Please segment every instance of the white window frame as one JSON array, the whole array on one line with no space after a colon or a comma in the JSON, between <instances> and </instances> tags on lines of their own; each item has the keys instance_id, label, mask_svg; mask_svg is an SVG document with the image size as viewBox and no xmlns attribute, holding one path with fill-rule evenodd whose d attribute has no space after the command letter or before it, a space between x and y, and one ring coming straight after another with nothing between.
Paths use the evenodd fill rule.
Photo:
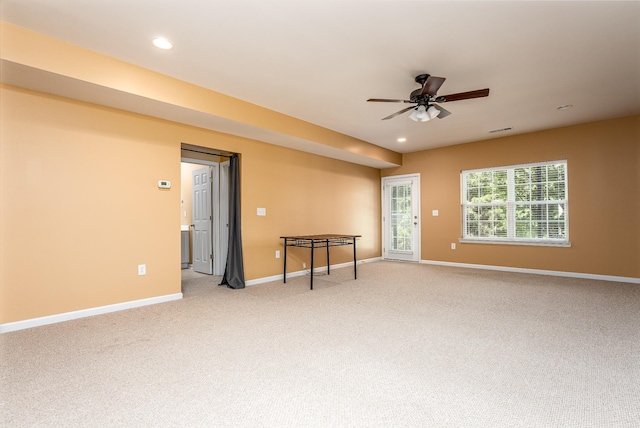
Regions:
<instances>
[{"instance_id":1,"label":"white window frame","mask_svg":"<svg viewBox=\"0 0 640 428\"><path fill-rule=\"evenodd\" d=\"M514 165L461 171L460 180L461 218L461 236L459 243L476 243L499 244L557 246L571 247L569 239L568 190L568 173L567 160L556 160L535 163ZM546 238L516 237L516 213L515 170L519 168L564 164L564 199L533 201L528 202L537 205L544 205L561 204L564 211L564 237L560 238ZM468 182L467 178L470 174L488 172L506 171L507 175L507 201L501 202L471 203L467 201ZM502 206L506 208L507 236L473 236L467 235L468 228L467 208L484 207L487 206Z\"/></svg>"}]
</instances>

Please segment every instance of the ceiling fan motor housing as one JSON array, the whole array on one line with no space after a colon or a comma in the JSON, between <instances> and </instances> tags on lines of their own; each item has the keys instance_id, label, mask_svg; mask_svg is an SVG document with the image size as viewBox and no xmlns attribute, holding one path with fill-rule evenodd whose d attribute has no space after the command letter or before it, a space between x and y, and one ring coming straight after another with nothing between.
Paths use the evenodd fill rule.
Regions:
<instances>
[{"instance_id":1,"label":"ceiling fan motor housing","mask_svg":"<svg viewBox=\"0 0 640 428\"><path fill-rule=\"evenodd\" d=\"M430 76L430 74L421 74L415 77L415 82L421 85L421 88L415 90L411 92L410 97L410 101L423 104L427 103L429 99L429 95L425 95L421 96L422 91L426 82Z\"/></svg>"},{"instance_id":2,"label":"ceiling fan motor housing","mask_svg":"<svg viewBox=\"0 0 640 428\"><path fill-rule=\"evenodd\" d=\"M421 74L417 76L416 75L415 81L421 85L421 87L424 86L425 83L430 76L430 74Z\"/></svg>"}]
</instances>

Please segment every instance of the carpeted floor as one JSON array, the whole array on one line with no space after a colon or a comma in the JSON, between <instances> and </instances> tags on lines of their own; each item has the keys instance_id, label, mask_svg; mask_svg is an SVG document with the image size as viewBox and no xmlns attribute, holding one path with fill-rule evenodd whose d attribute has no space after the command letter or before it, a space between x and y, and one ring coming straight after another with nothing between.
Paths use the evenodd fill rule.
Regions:
<instances>
[{"instance_id":1,"label":"carpeted floor","mask_svg":"<svg viewBox=\"0 0 640 428\"><path fill-rule=\"evenodd\" d=\"M332 270L331 276L316 276L313 292L308 289L308 276L235 290L217 286L219 279L184 271L182 300L15 332L1 335L0 425L8 427L209 426L239 427L640 427L640 285L391 262L360 264L356 281L350 268Z\"/></svg>"}]
</instances>

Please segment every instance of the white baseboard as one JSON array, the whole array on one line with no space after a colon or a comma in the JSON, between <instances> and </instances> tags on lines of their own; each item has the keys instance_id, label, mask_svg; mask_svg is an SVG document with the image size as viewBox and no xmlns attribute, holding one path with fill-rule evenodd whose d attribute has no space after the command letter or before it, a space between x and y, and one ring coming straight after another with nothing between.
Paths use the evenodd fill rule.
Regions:
<instances>
[{"instance_id":1,"label":"white baseboard","mask_svg":"<svg viewBox=\"0 0 640 428\"><path fill-rule=\"evenodd\" d=\"M271 276L246 281L247 286L276 281L283 281L283 274ZM287 279L305 275L307 274L307 270L300 270L302 271L291 272L287 272ZM348 267L353 267L353 262L342 263L341 264L331 265L331 270L343 268ZM381 256L376 258L374 258L359 260L357 260L357 264L369 263L372 262L382 260ZM327 267L325 266L323 267L315 268L313 273L322 273L327 271Z\"/></svg>"},{"instance_id":2,"label":"white baseboard","mask_svg":"<svg viewBox=\"0 0 640 428\"><path fill-rule=\"evenodd\" d=\"M86 309L48 316L8 323L0 324L0 333L4 333L57 323L102 314L165 302L182 299L183 293L176 293L174 294L154 297L104 306Z\"/></svg>"},{"instance_id":3,"label":"white baseboard","mask_svg":"<svg viewBox=\"0 0 640 428\"><path fill-rule=\"evenodd\" d=\"M575 272L568 272L548 270L533 269L485 265L475 264L459 263L439 261L429 260L421 260L420 263L425 264L467 268L478 269L502 271L519 273L523 273L554 276L600 280L616 282L625 282L629 283L640 284L640 278L626 277L605 275L591 274Z\"/></svg>"}]
</instances>

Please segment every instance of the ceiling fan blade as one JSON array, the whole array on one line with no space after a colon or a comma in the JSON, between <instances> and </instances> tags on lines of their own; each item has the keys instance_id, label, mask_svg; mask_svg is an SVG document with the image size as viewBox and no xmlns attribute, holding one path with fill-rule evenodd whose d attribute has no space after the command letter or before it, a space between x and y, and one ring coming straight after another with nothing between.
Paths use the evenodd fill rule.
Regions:
<instances>
[{"instance_id":1,"label":"ceiling fan blade","mask_svg":"<svg viewBox=\"0 0 640 428\"><path fill-rule=\"evenodd\" d=\"M447 95L442 96L438 96L435 101L440 103L443 102L448 102L469 99L483 97L487 97L489 94L489 88L484 89Z\"/></svg>"},{"instance_id":2,"label":"ceiling fan blade","mask_svg":"<svg viewBox=\"0 0 640 428\"><path fill-rule=\"evenodd\" d=\"M382 119L383 120L387 120L395 117L406 112L415 108L417 106L410 106L393 114Z\"/></svg>"},{"instance_id":3,"label":"ceiling fan blade","mask_svg":"<svg viewBox=\"0 0 640 428\"><path fill-rule=\"evenodd\" d=\"M440 111L439 116L438 114L437 118L442 119L452 114L451 113L451 112L440 106L435 104L432 104L434 107Z\"/></svg>"},{"instance_id":4,"label":"ceiling fan blade","mask_svg":"<svg viewBox=\"0 0 640 428\"><path fill-rule=\"evenodd\" d=\"M434 97L439 89L442 85L446 79L441 77L430 76L426 81L423 87L422 91L420 95L423 96L427 94Z\"/></svg>"},{"instance_id":5,"label":"ceiling fan blade","mask_svg":"<svg viewBox=\"0 0 640 428\"><path fill-rule=\"evenodd\" d=\"M371 98L372 99L368 99L367 102L385 102L408 103L412 103L412 101L406 100L387 99L383 99Z\"/></svg>"}]
</instances>

